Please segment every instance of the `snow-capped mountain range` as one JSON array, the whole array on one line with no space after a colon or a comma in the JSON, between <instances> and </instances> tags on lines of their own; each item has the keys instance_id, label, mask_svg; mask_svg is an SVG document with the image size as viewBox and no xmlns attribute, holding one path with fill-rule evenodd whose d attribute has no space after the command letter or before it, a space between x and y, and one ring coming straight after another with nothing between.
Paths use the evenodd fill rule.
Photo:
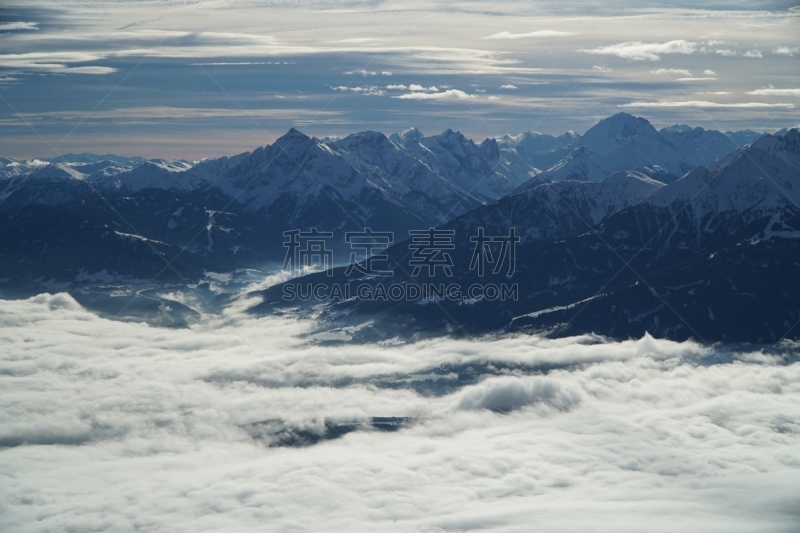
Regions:
<instances>
[{"instance_id":1,"label":"snow-capped mountain range","mask_svg":"<svg viewBox=\"0 0 800 533\"><path fill-rule=\"evenodd\" d=\"M408 275L408 242L390 248L388 266L396 272L392 280L353 278L336 269L327 283L360 284L459 283L463 288L476 283L518 283L519 297L513 300L423 301L366 302L357 300L329 302L323 317L330 317L332 325L369 320L372 325L362 331L366 339L397 333L391 325L401 323L421 331L477 332L528 330L568 335L594 332L621 338L649 333L667 338L718 341L776 342L784 336L800 337L795 325L800 321L800 135L794 128L781 136L766 135L706 167L696 167L667 185L636 171L616 172L598 182L565 180L534 185L461 216L443 227L455 230L452 277L439 273L427 280ZM471 267L474 249L471 239L480 229L489 235L505 235L513 227L521 238L516 250L516 271L511 279L502 274L481 276ZM283 286L264 291L264 311L282 306Z\"/></svg>"},{"instance_id":2,"label":"snow-capped mountain range","mask_svg":"<svg viewBox=\"0 0 800 533\"><path fill-rule=\"evenodd\" d=\"M615 336L638 335L645 331L675 338L697 337L723 339L742 306L760 310L761 323L740 328L739 340L778 339L782 323L800 318L800 284L795 283L800 232L800 147L797 129L762 136L737 149L737 139L753 132L724 133L681 125L656 130L647 120L622 113L602 120L582 136L571 131L558 137L532 132L475 142L452 130L428 137L415 128L388 136L370 131L319 140L292 129L271 145L234 156L191 162L83 154L28 161L0 160L0 284L51 283L81 284L146 281L187 282L215 272L284 261L284 231L316 229L334 232L333 249L345 251L344 232L369 228L396 233L390 256L398 263L408 254L408 230L435 227L456 231L454 258L463 264L455 275L463 282L476 281L470 269L471 237L480 226L489 234L504 235L513 227L520 238L517 271L520 299L513 302L475 302L468 306L452 303L444 316L435 315L439 306L388 304L368 307L369 314L405 315L420 328L446 327L452 318L469 331L563 327L567 333L593 330ZM351 301L346 316L359 317L368 309ZM583 301L578 317L567 316ZM266 306L277 304L268 290ZM412 282L398 273L398 283Z\"/></svg>"}]
</instances>

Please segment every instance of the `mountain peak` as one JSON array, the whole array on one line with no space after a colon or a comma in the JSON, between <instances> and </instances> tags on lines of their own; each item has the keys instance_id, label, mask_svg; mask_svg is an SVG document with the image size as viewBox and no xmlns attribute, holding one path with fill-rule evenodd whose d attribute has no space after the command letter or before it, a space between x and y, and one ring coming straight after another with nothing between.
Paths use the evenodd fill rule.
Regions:
<instances>
[{"instance_id":1,"label":"mountain peak","mask_svg":"<svg viewBox=\"0 0 800 533\"><path fill-rule=\"evenodd\" d=\"M676 124L671 126L666 127L659 130L661 134L668 133L686 133L695 129L685 124Z\"/></svg>"},{"instance_id":2,"label":"mountain peak","mask_svg":"<svg viewBox=\"0 0 800 533\"><path fill-rule=\"evenodd\" d=\"M584 139L592 133L595 132L604 134L604 138L616 138L655 133L656 131L650 123L650 122L643 118L634 116L628 113L621 112L601 120L584 135Z\"/></svg>"},{"instance_id":3,"label":"mountain peak","mask_svg":"<svg viewBox=\"0 0 800 533\"><path fill-rule=\"evenodd\" d=\"M299 130L294 127L291 127L286 134L285 134L281 137L279 139L299 137L300 138L309 138L308 136Z\"/></svg>"},{"instance_id":4,"label":"mountain peak","mask_svg":"<svg viewBox=\"0 0 800 533\"><path fill-rule=\"evenodd\" d=\"M293 127L288 132L275 141L274 145L282 148L290 153L294 153L295 154L307 150L313 142L312 138Z\"/></svg>"},{"instance_id":5,"label":"mountain peak","mask_svg":"<svg viewBox=\"0 0 800 533\"><path fill-rule=\"evenodd\" d=\"M411 142L417 142L423 138L424 138L424 134L416 127L412 127L402 132L392 134L389 138L390 140L404 144Z\"/></svg>"},{"instance_id":6,"label":"mountain peak","mask_svg":"<svg viewBox=\"0 0 800 533\"><path fill-rule=\"evenodd\" d=\"M621 112L601 120L584 134L580 142L598 154L605 155L619 148L618 140L639 137L654 139L664 139L646 119Z\"/></svg>"}]
</instances>

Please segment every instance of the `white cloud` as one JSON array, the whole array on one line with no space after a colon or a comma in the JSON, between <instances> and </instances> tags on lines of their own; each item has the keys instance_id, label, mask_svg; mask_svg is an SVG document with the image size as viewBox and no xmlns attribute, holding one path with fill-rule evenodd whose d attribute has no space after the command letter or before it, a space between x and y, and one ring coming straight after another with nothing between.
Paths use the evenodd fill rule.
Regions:
<instances>
[{"instance_id":1,"label":"white cloud","mask_svg":"<svg viewBox=\"0 0 800 533\"><path fill-rule=\"evenodd\" d=\"M677 78L673 81L708 81L715 80L718 78L714 77L680 77L682 78Z\"/></svg>"},{"instance_id":2,"label":"white cloud","mask_svg":"<svg viewBox=\"0 0 800 533\"><path fill-rule=\"evenodd\" d=\"M502 100L501 99L501 97L493 95L487 97L487 100L494 101Z\"/></svg>"},{"instance_id":3,"label":"white cloud","mask_svg":"<svg viewBox=\"0 0 800 533\"><path fill-rule=\"evenodd\" d=\"M649 71L653 74L660 75L677 75L690 76L692 75L690 71L684 69L664 68L653 70Z\"/></svg>"},{"instance_id":4,"label":"white cloud","mask_svg":"<svg viewBox=\"0 0 800 533\"><path fill-rule=\"evenodd\" d=\"M275 531L521 531L536 523L542 531L594 531L600 522L609 531L631 532L662 528L678 531L793 531L796 527L796 494L800 493L800 363L765 350L742 351L740 347L713 348L646 338L615 343L592 335L557 340L530 336L470 339L435 338L394 347L370 345L318 346L303 338L315 325L309 321L245 315L246 301L179 330L103 319L83 310L71 296L62 294L0 302L0 388L0 427L4 480L0 487L5 530L82 531L262 531L266 522ZM293 435L324 435L326 421L367 422L371 416L406 416L412 423L396 431L360 430L308 447L269 447ZM458 374L474 367L479 382L461 387ZM434 389L435 378L447 382L438 393L416 393Z\"/></svg>"},{"instance_id":5,"label":"white cloud","mask_svg":"<svg viewBox=\"0 0 800 533\"><path fill-rule=\"evenodd\" d=\"M785 46L775 48L773 51L774 54L783 55L787 55L791 57L796 53L800 53L800 47L796 47L792 48Z\"/></svg>"},{"instance_id":6,"label":"white cloud","mask_svg":"<svg viewBox=\"0 0 800 533\"><path fill-rule=\"evenodd\" d=\"M504 84L500 86L500 89L506 89L511 90L518 89L518 87L512 84Z\"/></svg>"},{"instance_id":7,"label":"white cloud","mask_svg":"<svg viewBox=\"0 0 800 533\"><path fill-rule=\"evenodd\" d=\"M351 92L369 95L373 95L380 96L386 94L383 90L376 86L358 86L354 87L340 86L335 87L331 87L335 90L343 92Z\"/></svg>"},{"instance_id":8,"label":"white cloud","mask_svg":"<svg viewBox=\"0 0 800 533\"><path fill-rule=\"evenodd\" d=\"M763 58L763 54L758 50L750 50L744 53L744 57L755 58Z\"/></svg>"},{"instance_id":9,"label":"white cloud","mask_svg":"<svg viewBox=\"0 0 800 533\"><path fill-rule=\"evenodd\" d=\"M576 33L556 30L539 30L525 33L512 33L505 31L482 38L486 40L509 39L517 39L539 37L559 37L576 35Z\"/></svg>"},{"instance_id":10,"label":"white cloud","mask_svg":"<svg viewBox=\"0 0 800 533\"><path fill-rule=\"evenodd\" d=\"M354 70L345 72L346 75L360 75L364 77L375 76L379 74L375 71L370 71L363 69L358 69Z\"/></svg>"},{"instance_id":11,"label":"white cloud","mask_svg":"<svg viewBox=\"0 0 800 533\"><path fill-rule=\"evenodd\" d=\"M758 89L753 91L747 92L747 94L765 96L800 96L800 89L793 88L783 89L777 89L770 85L769 87L765 88Z\"/></svg>"},{"instance_id":12,"label":"white cloud","mask_svg":"<svg viewBox=\"0 0 800 533\"><path fill-rule=\"evenodd\" d=\"M381 75L386 76L392 76L392 72L390 71L383 71L382 70Z\"/></svg>"},{"instance_id":13,"label":"white cloud","mask_svg":"<svg viewBox=\"0 0 800 533\"><path fill-rule=\"evenodd\" d=\"M425 87L421 85L417 84L411 84L407 87L412 91L437 92L439 89L435 86Z\"/></svg>"},{"instance_id":14,"label":"white cloud","mask_svg":"<svg viewBox=\"0 0 800 533\"><path fill-rule=\"evenodd\" d=\"M466 100L474 98L476 96L468 94L463 91L456 89L450 89L445 91L432 93L420 92L415 92L393 97L394 98L414 100Z\"/></svg>"},{"instance_id":15,"label":"white cloud","mask_svg":"<svg viewBox=\"0 0 800 533\"><path fill-rule=\"evenodd\" d=\"M358 38L349 38L332 41L330 42L339 43L352 43L359 44L380 41L383 39L364 37Z\"/></svg>"},{"instance_id":16,"label":"white cloud","mask_svg":"<svg viewBox=\"0 0 800 533\"><path fill-rule=\"evenodd\" d=\"M739 53L734 50L726 49L717 49L714 53L724 56L729 57L739 55L737 54Z\"/></svg>"},{"instance_id":17,"label":"white cloud","mask_svg":"<svg viewBox=\"0 0 800 533\"><path fill-rule=\"evenodd\" d=\"M99 66L91 66L69 67L70 63L92 62L105 58L100 54L81 52L53 52L46 53L0 54L0 67L22 71L33 71L63 74L108 74L118 71L114 68Z\"/></svg>"},{"instance_id":18,"label":"white cloud","mask_svg":"<svg viewBox=\"0 0 800 533\"><path fill-rule=\"evenodd\" d=\"M606 66L602 65L593 65L591 70L595 72L598 72L607 73L612 71L612 69Z\"/></svg>"},{"instance_id":19,"label":"white cloud","mask_svg":"<svg viewBox=\"0 0 800 533\"><path fill-rule=\"evenodd\" d=\"M386 86L386 89L391 90L407 90L408 88L406 85L402 84L392 84Z\"/></svg>"},{"instance_id":20,"label":"white cloud","mask_svg":"<svg viewBox=\"0 0 800 533\"><path fill-rule=\"evenodd\" d=\"M628 41L612 45L604 46L592 49L581 49L577 51L597 55L613 55L621 58L633 60L648 60L652 61L659 60L661 55L670 54L691 54L695 52L697 47L696 43L683 40L675 40L662 43L647 43L639 41Z\"/></svg>"},{"instance_id":21,"label":"white cloud","mask_svg":"<svg viewBox=\"0 0 800 533\"><path fill-rule=\"evenodd\" d=\"M716 73L713 70L707 69L705 71L704 69L704 74L708 76L712 76L716 77Z\"/></svg>"},{"instance_id":22,"label":"white cloud","mask_svg":"<svg viewBox=\"0 0 800 533\"><path fill-rule=\"evenodd\" d=\"M38 30L38 23L34 22L8 22L6 23L0 23L0 31L25 30Z\"/></svg>"},{"instance_id":23,"label":"white cloud","mask_svg":"<svg viewBox=\"0 0 800 533\"><path fill-rule=\"evenodd\" d=\"M771 104L767 103L755 102L726 103L696 100L686 101L670 101L663 100L653 102L641 101L624 104L619 107L659 108L679 108L683 107L690 108L794 108L795 106L790 103L777 103Z\"/></svg>"},{"instance_id":24,"label":"white cloud","mask_svg":"<svg viewBox=\"0 0 800 533\"><path fill-rule=\"evenodd\" d=\"M61 70L57 70L53 71L54 73L71 74L79 74L102 75L109 74L117 71L118 69L109 67L95 66L85 66L81 67L71 67Z\"/></svg>"}]
</instances>

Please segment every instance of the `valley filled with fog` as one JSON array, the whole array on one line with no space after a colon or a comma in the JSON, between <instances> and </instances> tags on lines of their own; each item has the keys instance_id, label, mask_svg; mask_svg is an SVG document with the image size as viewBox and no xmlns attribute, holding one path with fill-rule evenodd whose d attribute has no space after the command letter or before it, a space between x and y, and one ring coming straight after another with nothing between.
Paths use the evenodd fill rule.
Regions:
<instances>
[{"instance_id":1,"label":"valley filled with fog","mask_svg":"<svg viewBox=\"0 0 800 533\"><path fill-rule=\"evenodd\" d=\"M650 337L616 342L592 335L554 339L527 334L461 338L389 339L376 343L331 342L314 321L285 315L258 316L246 312L258 300L244 295L211 312L199 312L180 327L168 327L129 316L124 320L86 308L66 292L0 301L0 334L6 347L0 359L0 451L3 457L0 509L5 527L17 531L222 531L281 530L464 531L469 530L536 531L796 531L800 486L800 369L796 344L788 341L770 348L667 341ZM166 300L201 309L187 291L162 295L161 313L173 312Z\"/></svg>"}]
</instances>

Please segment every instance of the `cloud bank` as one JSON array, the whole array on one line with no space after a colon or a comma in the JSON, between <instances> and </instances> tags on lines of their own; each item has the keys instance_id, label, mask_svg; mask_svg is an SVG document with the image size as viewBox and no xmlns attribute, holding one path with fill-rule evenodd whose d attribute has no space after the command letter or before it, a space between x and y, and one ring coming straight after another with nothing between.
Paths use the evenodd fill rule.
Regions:
<instances>
[{"instance_id":1,"label":"cloud bank","mask_svg":"<svg viewBox=\"0 0 800 533\"><path fill-rule=\"evenodd\" d=\"M463 91L456 89L450 89L440 92L415 92L393 97L394 98L412 100L467 100L475 98L475 95L471 95Z\"/></svg>"},{"instance_id":2,"label":"cloud bank","mask_svg":"<svg viewBox=\"0 0 800 533\"><path fill-rule=\"evenodd\" d=\"M560 37L576 35L576 33L556 30L537 30L532 32L522 33L513 33L506 31L501 32L482 38L486 40L511 39L519 39L541 37Z\"/></svg>"},{"instance_id":3,"label":"cloud bank","mask_svg":"<svg viewBox=\"0 0 800 533\"><path fill-rule=\"evenodd\" d=\"M647 43L639 41L631 41L590 49L581 49L577 51L597 55L611 55L630 60L648 60L653 61L660 60L662 55L669 54L693 54L697 48L697 43L684 40L674 40L662 43Z\"/></svg>"},{"instance_id":4,"label":"cloud bank","mask_svg":"<svg viewBox=\"0 0 800 533\"><path fill-rule=\"evenodd\" d=\"M749 351L645 339L614 343L592 336L552 340L528 336L466 340L442 338L393 346L361 345L320 346L309 340L314 324L280 317L256 318L243 313L248 303L242 300L218 315L204 316L188 329L165 329L134 322L112 322L89 313L67 294L0 302L0 388L0 459L3 475L0 491L4 528L10 531L116 531L149 530L231 532L274 530L519 531L535 523L538 531L597 530L600 523L607 531L790 532L797 525L796 496L800 488L800 363L788 356L799 347L786 345L783 352ZM362 423L378 417L397 417L404 423L392 432Z\"/></svg>"}]
</instances>

